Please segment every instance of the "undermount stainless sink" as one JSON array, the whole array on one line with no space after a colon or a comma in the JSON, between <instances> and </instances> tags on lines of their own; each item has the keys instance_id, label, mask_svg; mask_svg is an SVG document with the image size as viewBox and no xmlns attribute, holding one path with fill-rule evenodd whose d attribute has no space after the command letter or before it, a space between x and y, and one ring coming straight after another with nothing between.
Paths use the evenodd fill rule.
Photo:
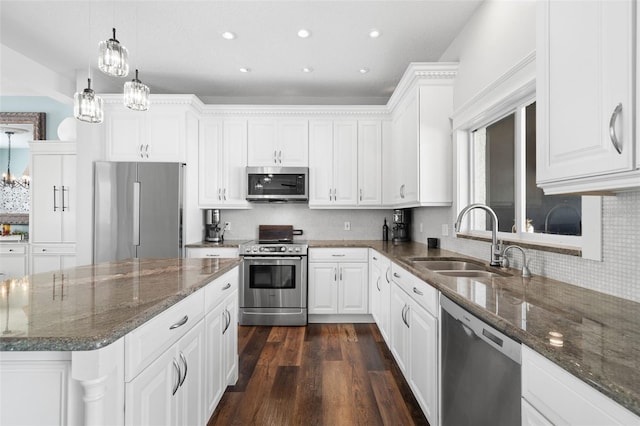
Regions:
<instances>
[{"instance_id":1,"label":"undermount stainless sink","mask_svg":"<svg viewBox=\"0 0 640 426\"><path fill-rule=\"evenodd\" d=\"M512 276L512 274L496 270L495 268L490 268L479 262L475 262L469 259L457 258L441 258L415 257L409 259L415 267L426 269L439 274L447 276L474 278L487 278L505 276L505 277Z\"/></svg>"}]
</instances>

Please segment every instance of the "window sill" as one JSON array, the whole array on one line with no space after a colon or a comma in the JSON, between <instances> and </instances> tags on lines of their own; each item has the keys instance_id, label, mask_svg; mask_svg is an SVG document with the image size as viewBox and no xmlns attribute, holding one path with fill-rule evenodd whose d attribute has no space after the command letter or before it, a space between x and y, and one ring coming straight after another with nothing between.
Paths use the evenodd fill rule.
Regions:
<instances>
[{"instance_id":1,"label":"window sill","mask_svg":"<svg viewBox=\"0 0 640 426\"><path fill-rule=\"evenodd\" d=\"M514 239L504 238L500 238L498 239L507 245L512 244L528 249L561 254L578 257L582 257L582 250L576 247L545 243L539 243ZM462 234L458 233L455 237L460 238L474 240L487 242L491 242L491 238L484 236L475 234Z\"/></svg>"}]
</instances>

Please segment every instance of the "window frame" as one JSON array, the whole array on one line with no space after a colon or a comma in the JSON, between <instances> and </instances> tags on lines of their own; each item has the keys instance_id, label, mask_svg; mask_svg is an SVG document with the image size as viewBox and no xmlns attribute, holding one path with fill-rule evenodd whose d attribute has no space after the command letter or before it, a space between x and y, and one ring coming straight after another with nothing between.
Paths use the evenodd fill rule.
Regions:
<instances>
[{"instance_id":1,"label":"window frame","mask_svg":"<svg viewBox=\"0 0 640 426\"><path fill-rule=\"evenodd\" d=\"M543 251L550 246L579 253L582 257L594 260L601 260L601 219L602 201L600 196L582 196L582 236L574 236L522 232L526 227L526 160L523 152L526 148L525 142L526 128L524 118L526 106L536 101L535 80L522 86L499 99L485 99L466 106L465 111L466 121L459 123L454 119L453 139L454 143L454 165L457 179L453 221L457 218L458 212L465 206L471 204L472 196L472 172L473 156L471 146L473 139L472 131L485 127L515 112L515 134L519 139L514 148L516 158L514 167L516 175L514 185L516 192L514 196L516 221L516 233L498 232L498 239L537 247ZM469 225L474 215L467 215L458 234L464 236L491 239L491 231L470 230ZM537 139L545 133L537 130ZM535 145L539 146L539 139Z\"/></svg>"}]
</instances>

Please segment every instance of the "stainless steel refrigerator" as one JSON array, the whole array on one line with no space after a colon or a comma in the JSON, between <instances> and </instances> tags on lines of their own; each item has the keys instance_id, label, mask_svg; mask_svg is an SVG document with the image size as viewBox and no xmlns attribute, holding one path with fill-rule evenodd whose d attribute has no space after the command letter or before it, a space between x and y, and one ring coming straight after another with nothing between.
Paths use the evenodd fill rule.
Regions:
<instances>
[{"instance_id":1,"label":"stainless steel refrigerator","mask_svg":"<svg viewBox=\"0 0 640 426\"><path fill-rule=\"evenodd\" d=\"M97 263L132 258L163 258L183 256L182 220L184 164L177 163L99 162L94 162L94 243L93 262Z\"/></svg>"}]
</instances>

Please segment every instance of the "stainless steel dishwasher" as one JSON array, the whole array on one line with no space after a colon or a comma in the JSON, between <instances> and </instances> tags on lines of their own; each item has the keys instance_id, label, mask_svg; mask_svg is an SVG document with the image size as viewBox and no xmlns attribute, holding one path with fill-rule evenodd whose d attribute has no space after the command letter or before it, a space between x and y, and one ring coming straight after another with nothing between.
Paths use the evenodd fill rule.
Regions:
<instances>
[{"instance_id":1,"label":"stainless steel dishwasher","mask_svg":"<svg viewBox=\"0 0 640 426\"><path fill-rule=\"evenodd\" d=\"M441 323L442 327L441 356L442 373L441 378L441 417L443 426L487 425L494 426L512 426L521 424L521 345L483 322L441 294Z\"/></svg>"}]
</instances>

